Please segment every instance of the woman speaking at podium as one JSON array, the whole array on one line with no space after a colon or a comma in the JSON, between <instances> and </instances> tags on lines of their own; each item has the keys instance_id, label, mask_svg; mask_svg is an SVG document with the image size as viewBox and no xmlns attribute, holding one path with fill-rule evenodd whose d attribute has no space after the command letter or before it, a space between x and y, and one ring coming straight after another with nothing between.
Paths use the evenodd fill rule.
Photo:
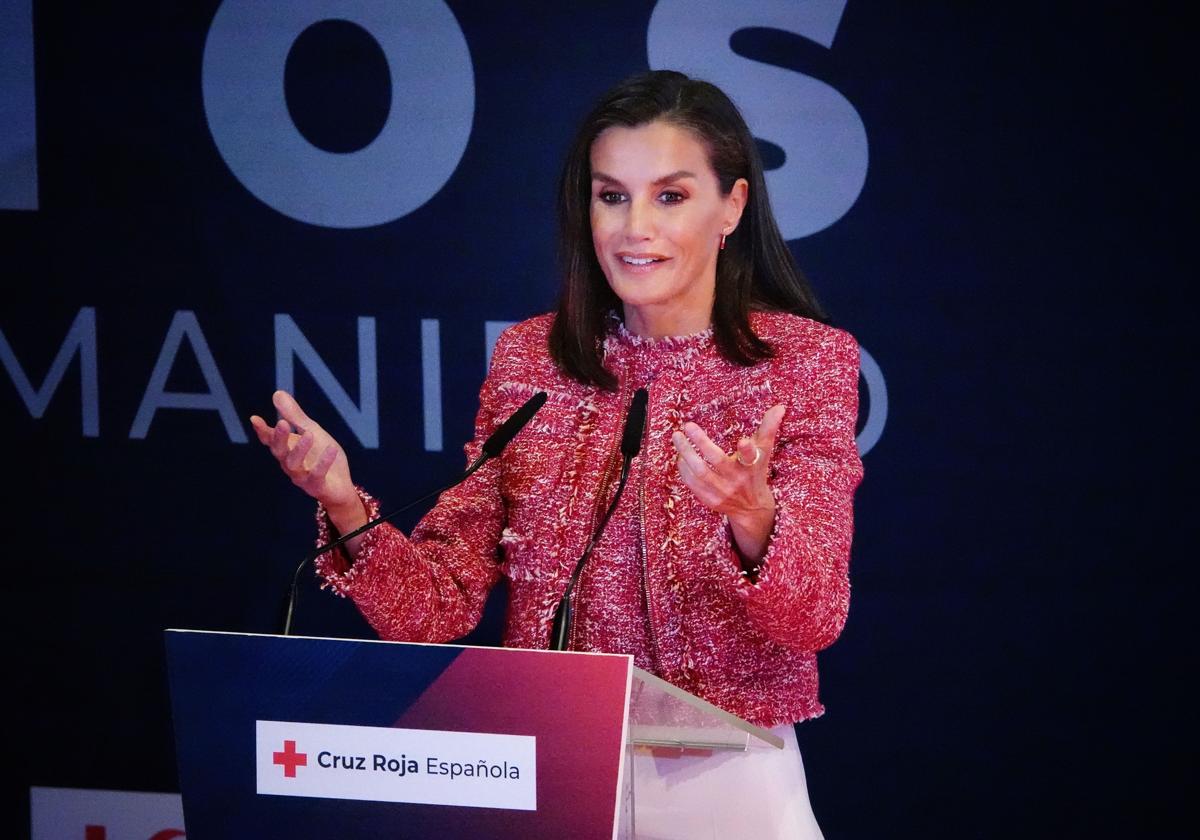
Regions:
<instances>
[{"instance_id":1,"label":"woman speaking at podium","mask_svg":"<svg viewBox=\"0 0 1200 840\"><path fill-rule=\"evenodd\" d=\"M623 425L635 392L645 388L647 413L640 451L630 464L627 486L571 591L570 648L632 655L637 665L757 725L777 728L788 749L764 754L757 768L696 779L685 773L665 784L698 786L694 795L743 803L737 827L707 826L719 837L817 837L792 724L818 715L816 653L836 640L847 616L853 493L863 473L855 442L859 348L851 336L829 325L773 220L756 144L736 107L717 87L667 70L631 77L604 95L584 121L565 160L558 197L562 285L557 311L519 323L501 335L482 389L470 460L498 424L539 390L549 399L503 453L443 496L408 536L384 523L317 559L318 571L335 592L350 597L382 638L448 643L475 627L490 589L503 575L510 591L503 642L514 647L547 648L555 612L588 541L615 493ZM354 530L380 514L377 501L354 484L342 448L284 392L275 392L279 421L272 427L256 415L251 424L292 481L319 502L320 540Z\"/></svg>"}]
</instances>

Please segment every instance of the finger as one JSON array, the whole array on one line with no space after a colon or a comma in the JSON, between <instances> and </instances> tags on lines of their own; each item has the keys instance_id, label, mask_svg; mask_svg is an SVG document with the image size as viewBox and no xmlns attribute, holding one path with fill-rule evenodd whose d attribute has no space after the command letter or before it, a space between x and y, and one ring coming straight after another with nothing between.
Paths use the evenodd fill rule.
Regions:
<instances>
[{"instance_id":1,"label":"finger","mask_svg":"<svg viewBox=\"0 0 1200 840\"><path fill-rule=\"evenodd\" d=\"M272 401L280 416L301 430L305 430L316 425L305 413L296 401L287 391L277 390L272 394Z\"/></svg>"},{"instance_id":2,"label":"finger","mask_svg":"<svg viewBox=\"0 0 1200 840\"><path fill-rule=\"evenodd\" d=\"M728 457L723 449L715 444L699 426L693 422L688 422L683 425L683 430L687 438L699 452L701 456L706 462L715 467L728 460Z\"/></svg>"},{"instance_id":3,"label":"finger","mask_svg":"<svg viewBox=\"0 0 1200 840\"><path fill-rule=\"evenodd\" d=\"M336 444L329 444L323 451L310 471L306 480L307 487L315 490L323 484L329 470L337 458L339 449Z\"/></svg>"},{"instance_id":4,"label":"finger","mask_svg":"<svg viewBox=\"0 0 1200 840\"><path fill-rule=\"evenodd\" d=\"M682 432L677 431L672 434L672 442L680 457L697 473L709 470L709 463L703 459L689 440Z\"/></svg>"},{"instance_id":5,"label":"finger","mask_svg":"<svg viewBox=\"0 0 1200 840\"><path fill-rule=\"evenodd\" d=\"M262 444L269 446L272 438L272 429L263 418L257 415L252 415L250 418L251 425L256 435Z\"/></svg>"},{"instance_id":6,"label":"finger","mask_svg":"<svg viewBox=\"0 0 1200 840\"><path fill-rule=\"evenodd\" d=\"M755 443L768 455L773 452L775 444L787 407L782 403L774 406L766 412L755 434Z\"/></svg>"},{"instance_id":7,"label":"finger","mask_svg":"<svg viewBox=\"0 0 1200 840\"><path fill-rule=\"evenodd\" d=\"M705 474L710 472L707 466L695 467L680 453L675 460L680 476L684 482L692 491L698 495L706 493L707 489L704 485Z\"/></svg>"},{"instance_id":8,"label":"finger","mask_svg":"<svg viewBox=\"0 0 1200 840\"><path fill-rule=\"evenodd\" d=\"M292 432L290 424L286 420L280 419L274 427L272 433L270 448L273 455L282 462L288 452L288 443Z\"/></svg>"},{"instance_id":9,"label":"finger","mask_svg":"<svg viewBox=\"0 0 1200 840\"><path fill-rule=\"evenodd\" d=\"M755 440L747 437L742 437L737 444L737 450L739 462L741 466L746 467L754 466L755 467L761 466L767 454L765 450L756 444Z\"/></svg>"},{"instance_id":10,"label":"finger","mask_svg":"<svg viewBox=\"0 0 1200 840\"><path fill-rule=\"evenodd\" d=\"M706 465L696 467L681 454L676 459L677 467L681 479L697 499L707 507L715 509L720 503L724 492L717 484L721 479Z\"/></svg>"},{"instance_id":11,"label":"finger","mask_svg":"<svg viewBox=\"0 0 1200 840\"><path fill-rule=\"evenodd\" d=\"M306 430L294 447L292 447L285 460L285 464L286 468L293 471L303 468L305 458L315 442L315 437L311 430Z\"/></svg>"}]
</instances>

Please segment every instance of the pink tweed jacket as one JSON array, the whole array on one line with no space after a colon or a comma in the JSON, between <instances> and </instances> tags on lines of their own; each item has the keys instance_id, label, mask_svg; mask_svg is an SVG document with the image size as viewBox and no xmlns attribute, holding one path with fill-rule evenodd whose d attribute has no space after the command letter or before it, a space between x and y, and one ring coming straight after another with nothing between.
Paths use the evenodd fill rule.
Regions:
<instances>
[{"instance_id":1,"label":"pink tweed jacket","mask_svg":"<svg viewBox=\"0 0 1200 840\"><path fill-rule=\"evenodd\" d=\"M474 441L466 446L467 459L475 459L486 436L535 391L547 391L548 401L506 450L463 484L444 494L408 537L386 524L367 532L354 564L334 551L318 558L318 571L335 592L349 596L383 639L442 642L462 637L477 624L488 592L502 575L508 582L505 646L547 648L552 615L598 516L616 488L621 431L632 391L645 385L649 393L647 433L620 504L576 589L575 649L631 653L638 665L758 725L773 726L821 715L815 653L834 642L847 619L853 494L863 474L856 447L858 347L850 335L807 319L782 313L755 313L751 324L775 349L776 357L745 369L720 356L709 332L683 338L641 339L616 326L605 341L605 363L620 379L619 391L609 393L564 377L547 354L550 314L519 323L501 335L481 394ZM780 401L788 406L771 461L771 485L778 505L775 526L756 581L743 576L724 517L705 508L679 478L670 437L687 419L698 423L718 445L731 452L740 436L752 434L767 409ZM321 542L330 534L324 516L318 516ZM378 502L363 494L371 516L378 514Z\"/></svg>"}]
</instances>

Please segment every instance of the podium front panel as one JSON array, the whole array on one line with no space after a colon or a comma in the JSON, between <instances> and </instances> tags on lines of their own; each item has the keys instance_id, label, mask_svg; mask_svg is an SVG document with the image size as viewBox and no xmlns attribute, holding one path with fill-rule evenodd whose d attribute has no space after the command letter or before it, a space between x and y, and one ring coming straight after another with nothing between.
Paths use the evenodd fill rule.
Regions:
<instances>
[{"instance_id":1,"label":"podium front panel","mask_svg":"<svg viewBox=\"0 0 1200 840\"><path fill-rule=\"evenodd\" d=\"M180 778L188 837L389 838L613 838L620 786L632 658L625 656L168 630L167 649Z\"/></svg>"}]
</instances>

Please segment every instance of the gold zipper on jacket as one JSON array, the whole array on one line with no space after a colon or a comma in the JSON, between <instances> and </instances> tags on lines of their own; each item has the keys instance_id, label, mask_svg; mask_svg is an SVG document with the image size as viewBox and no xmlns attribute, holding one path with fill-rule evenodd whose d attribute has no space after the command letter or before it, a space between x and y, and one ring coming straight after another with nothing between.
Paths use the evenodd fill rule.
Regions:
<instances>
[{"instance_id":1,"label":"gold zipper on jacket","mask_svg":"<svg viewBox=\"0 0 1200 840\"><path fill-rule=\"evenodd\" d=\"M589 542L605 507L608 487L614 467L619 455L623 430L620 424L602 474L599 491L591 520L586 535ZM577 617L576 605L580 599L583 586L583 570L581 570L579 580L569 599L572 617ZM568 649L575 650L578 621L572 620L568 640ZM622 383L623 407L619 417L625 417L628 413L632 394L624 394L624 387Z\"/></svg>"}]
</instances>

